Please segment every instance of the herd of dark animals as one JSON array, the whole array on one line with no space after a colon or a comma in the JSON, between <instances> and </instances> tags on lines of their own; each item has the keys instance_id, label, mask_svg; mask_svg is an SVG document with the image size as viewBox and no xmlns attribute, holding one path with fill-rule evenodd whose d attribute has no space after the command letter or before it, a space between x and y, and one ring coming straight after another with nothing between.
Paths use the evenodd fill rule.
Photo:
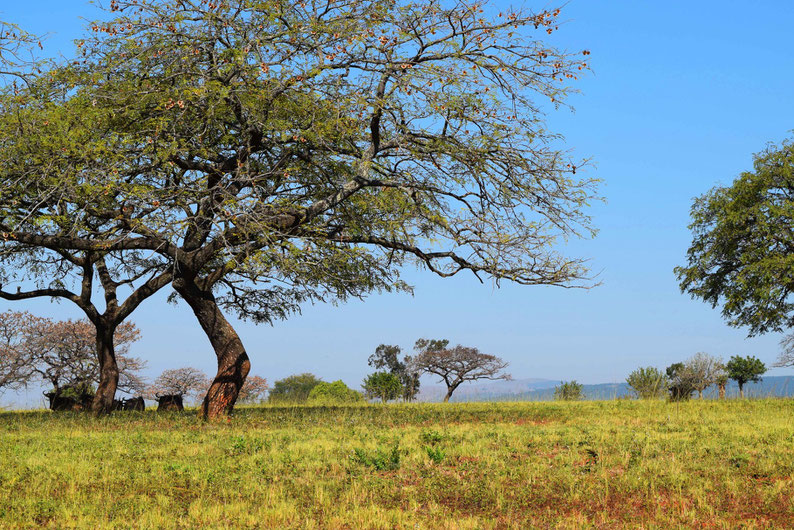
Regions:
<instances>
[{"instance_id":1,"label":"herd of dark animals","mask_svg":"<svg viewBox=\"0 0 794 530\"><path fill-rule=\"evenodd\" d=\"M50 409L54 411L85 411L90 410L93 395L87 392L82 392L75 396L71 395L63 395L59 392L45 392L44 395L48 398L50 405ZM157 411L183 411L184 409L182 396L177 394L171 395L156 395L156 400L158 403ZM145 403L143 397L136 397L127 399L113 400L112 411L145 411Z\"/></svg>"}]
</instances>

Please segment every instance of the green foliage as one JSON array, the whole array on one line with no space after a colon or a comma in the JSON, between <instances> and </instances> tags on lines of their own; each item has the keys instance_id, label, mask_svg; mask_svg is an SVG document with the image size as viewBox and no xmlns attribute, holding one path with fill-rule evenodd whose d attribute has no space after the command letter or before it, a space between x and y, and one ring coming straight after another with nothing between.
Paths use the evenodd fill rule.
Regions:
<instances>
[{"instance_id":1,"label":"green foliage","mask_svg":"<svg viewBox=\"0 0 794 530\"><path fill-rule=\"evenodd\" d=\"M569 401L577 401L583 399L583 386L574 380L569 382L561 382L561 384L554 389L554 397L556 400Z\"/></svg>"},{"instance_id":2,"label":"green foliage","mask_svg":"<svg viewBox=\"0 0 794 530\"><path fill-rule=\"evenodd\" d=\"M766 372L766 367L764 363L753 356L739 357L741 356L732 356L725 366L726 371L729 378L735 380L739 386L741 395L743 395L743 387L748 382L757 382L761 380L760 376Z\"/></svg>"},{"instance_id":3,"label":"green foliage","mask_svg":"<svg viewBox=\"0 0 794 530\"><path fill-rule=\"evenodd\" d=\"M445 438L444 434L435 430L429 429L431 430L423 430L420 434L419 438L422 443L426 444L435 445L442 442Z\"/></svg>"},{"instance_id":4,"label":"green foliage","mask_svg":"<svg viewBox=\"0 0 794 530\"><path fill-rule=\"evenodd\" d=\"M377 471L392 471L400 468L401 454L399 443L395 443L389 450L384 450L379 448L374 451L368 451L362 448L355 448L351 460L366 467L370 467Z\"/></svg>"},{"instance_id":5,"label":"green foliage","mask_svg":"<svg viewBox=\"0 0 794 530\"><path fill-rule=\"evenodd\" d=\"M362 384L366 396L371 399L379 399L384 402L396 399L402 395L403 387L398 376L392 373L383 371L379 371L371 374L366 377Z\"/></svg>"},{"instance_id":6,"label":"green foliage","mask_svg":"<svg viewBox=\"0 0 794 530\"><path fill-rule=\"evenodd\" d=\"M667 393L669 382L666 374L660 370L654 367L640 367L629 374L626 381L639 399L655 399L664 397Z\"/></svg>"},{"instance_id":7,"label":"green foliage","mask_svg":"<svg viewBox=\"0 0 794 530\"><path fill-rule=\"evenodd\" d=\"M290 376L275 382L269 394L269 401L275 403L296 403L305 402L314 388L323 381L310 373L304 373Z\"/></svg>"},{"instance_id":8,"label":"green foliage","mask_svg":"<svg viewBox=\"0 0 794 530\"><path fill-rule=\"evenodd\" d=\"M360 402L364 401L364 397L358 392L349 388L343 381L339 380L331 383L325 382L321 382L312 388L308 396L308 402L314 404L335 404Z\"/></svg>"},{"instance_id":9,"label":"green foliage","mask_svg":"<svg viewBox=\"0 0 794 530\"><path fill-rule=\"evenodd\" d=\"M695 390L692 374L684 363L678 363L673 364L666 368L666 374L669 381L669 399L672 401L685 401L690 399L692 394Z\"/></svg>"},{"instance_id":10,"label":"green foliage","mask_svg":"<svg viewBox=\"0 0 794 530\"><path fill-rule=\"evenodd\" d=\"M406 401L413 401L418 393L420 385L420 375L411 368L412 357L406 356L404 360L400 360L401 348L395 345L389 345L381 344L376 349L374 354L369 357L368 364L378 370L385 368L391 373L398 377L402 386L402 398Z\"/></svg>"},{"instance_id":11,"label":"green foliage","mask_svg":"<svg viewBox=\"0 0 794 530\"><path fill-rule=\"evenodd\" d=\"M777 332L794 326L794 299L789 295L794 289L794 261L791 250L794 246L794 233L791 229L794 210L794 142L789 139L776 146L772 145L754 157L754 170L742 173L729 187L717 187L696 200L691 211L693 241L687 253L687 266L675 268L682 290L716 307L721 304L723 317L733 326L747 326L751 335L770 331Z\"/></svg>"},{"instance_id":12,"label":"green foliage","mask_svg":"<svg viewBox=\"0 0 794 530\"><path fill-rule=\"evenodd\" d=\"M442 463L446 456L445 451L441 447L437 447L425 446L425 451L430 460L436 464Z\"/></svg>"}]
</instances>

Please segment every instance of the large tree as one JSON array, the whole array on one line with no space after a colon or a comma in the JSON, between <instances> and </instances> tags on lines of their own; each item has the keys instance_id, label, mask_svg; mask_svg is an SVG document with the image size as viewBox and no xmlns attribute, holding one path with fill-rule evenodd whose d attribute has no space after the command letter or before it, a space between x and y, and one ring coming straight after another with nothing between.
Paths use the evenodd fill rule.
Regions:
<instances>
[{"instance_id":1,"label":"large tree","mask_svg":"<svg viewBox=\"0 0 794 530\"><path fill-rule=\"evenodd\" d=\"M738 356L732 356L730 360L725 364L725 369L729 378L735 380L739 387L740 397L744 398L744 385L749 382L757 382L761 380L761 376L766 372L766 368L765 364L754 356L748 356L744 357Z\"/></svg>"},{"instance_id":2,"label":"large tree","mask_svg":"<svg viewBox=\"0 0 794 530\"><path fill-rule=\"evenodd\" d=\"M557 253L558 239L593 233L584 209L594 197L594 181L576 176L583 163L569 158L543 124L542 104L563 104L570 81L587 68L587 51L572 55L544 44L540 37L556 30L558 10L510 11L488 19L479 4L351 0L331 2L236 1L205 4L188 0L112 1L117 18L94 25L95 35L80 43L85 57L68 68L68 84L58 108L84 109L91 123L77 124L89 145L105 146L88 157L67 148L68 158L54 149L38 156L38 142L16 134L9 141L28 150L21 186L44 182L92 219L84 230L53 236L50 225L20 225L19 218L0 220L0 227L13 241L56 249L111 252L152 251L168 264L161 270L173 273L173 286L192 309L216 351L219 368L202 407L206 417L230 412L251 365L242 342L221 310L225 307L260 322L285 317L306 300L341 300L375 290L409 289L400 279L400 266L413 262L445 278L466 270L497 281L508 279L524 285L587 285L584 262ZM86 179L101 172L102 178L91 183L105 194L85 193ZM53 169L71 176L80 186L63 186ZM49 127L33 112L37 130Z\"/></svg>"},{"instance_id":3,"label":"large tree","mask_svg":"<svg viewBox=\"0 0 794 530\"><path fill-rule=\"evenodd\" d=\"M500 358L493 355L482 353L476 348L459 346L447 348L448 340L433 340L419 339L416 344L417 354L412 359L412 369L419 373L428 373L440 377L447 387L447 391L443 401L448 402L455 390L464 382L483 379L487 380L512 379L504 370L509 364Z\"/></svg>"},{"instance_id":4,"label":"large tree","mask_svg":"<svg viewBox=\"0 0 794 530\"><path fill-rule=\"evenodd\" d=\"M782 331L794 325L794 260L794 233L791 228L794 223L794 142L786 140L779 145L771 145L754 157L754 169L743 173L729 186L715 188L696 200L692 208L692 225L693 241L687 253L688 265L675 269L682 290L715 306L721 305L723 315L730 325L748 328L750 335Z\"/></svg>"}]
</instances>

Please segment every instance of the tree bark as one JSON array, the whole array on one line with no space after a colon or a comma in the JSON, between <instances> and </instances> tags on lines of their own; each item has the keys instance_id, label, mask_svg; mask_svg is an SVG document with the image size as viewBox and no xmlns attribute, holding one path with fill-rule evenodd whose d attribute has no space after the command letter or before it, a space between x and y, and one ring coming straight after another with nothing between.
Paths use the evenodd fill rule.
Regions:
<instances>
[{"instance_id":1,"label":"tree bark","mask_svg":"<svg viewBox=\"0 0 794 530\"><path fill-rule=\"evenodd\" d=\"M114 348L114 341L115 327L102 324L96 326L97 335L96 342L96 348L99 364L100 375L99 384L91 406L92 413L96 415L110 414L119 380L119 370L116 359Z\"/></svg>"},{"instance_id":2,"label":"tree bark","mask_svg":"<svg viewBox=\"0 0 794 530\"><path fill-rule=\"evenodd\" d=\"M740 398L744 398L743 387L743 383L739 382L739 390Z\"/></svg>"},{"instance_id":3,"label":"tree bark","mask_svg":"<svg viewBox=\"0 0 794 530\"><path fill-rule=\"evenodd\" d=\"M209 340L216 354L218 366L216 375L203 401L201 412L204 419L212 419L231 414L241 389L250 369L250 362L241 340L236 332L221 312L214 296L210 291L200 289L195 283L180 277L174 281L174 288L190 306Z\"/></svg>"},{"instance_id":4,"label":"tree bark","mask_svg":"<svg viewBox=\"0 0 794 530\"><path fill-rule=\"evenodd\" d=\"M719 398L720 400L725 399L726 389L726 384L720 382L719 387Z\"/></svg>"},{"instance_id":5,"label":"tree bark","mask_svg":"<svg viewBox=\"0 0 794 530\"><path fill-rule=\"evenodd\" d=\"M448 386L448 389L443 401L444 403L448 403L453 393L454 392L458 385L454 385L452 386Z\"/></svg>"}]
</instances>

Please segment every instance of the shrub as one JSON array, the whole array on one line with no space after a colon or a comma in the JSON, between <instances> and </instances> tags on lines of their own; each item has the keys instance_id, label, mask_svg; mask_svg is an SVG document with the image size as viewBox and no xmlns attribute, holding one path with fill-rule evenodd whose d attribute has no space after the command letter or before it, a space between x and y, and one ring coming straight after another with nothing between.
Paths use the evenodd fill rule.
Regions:
<instances>
[{"instance_id":1,"label":"shrub","mask_svg":"<svg viewBox=\"0 0 794 530\"><path fill-rule=\"evenodd\" d=\"M554 398L558 400L571 401L579 400L583 399L583 386L575 381L561 382L561 384L554 389Z\"/></svg>"},{"instance_id":2,"label":"shrub","mask_svg":"<svg viewBox=\"0 0 794 530\"><path fill-rule=\"evenodd\" d=\"M660 370L654 367L642 367L631 372L626 380L627 383L639 399L650 399L661 398L665 396L668 390L669 382L666 374Z\"/></svg>"},{"instance_id":3,"label":"shrub","mask_svg":"<svg viewBox=\"0 0 794 530\"><path fill-rule=\"evenodd\" d=\"M331 404L360 402L365 399L360 392L350 389L343 381L339 380L332 383L322 382L313 387L308 396L308 401L312 403L321 404Z\"/></svg>"}]
</instances>

